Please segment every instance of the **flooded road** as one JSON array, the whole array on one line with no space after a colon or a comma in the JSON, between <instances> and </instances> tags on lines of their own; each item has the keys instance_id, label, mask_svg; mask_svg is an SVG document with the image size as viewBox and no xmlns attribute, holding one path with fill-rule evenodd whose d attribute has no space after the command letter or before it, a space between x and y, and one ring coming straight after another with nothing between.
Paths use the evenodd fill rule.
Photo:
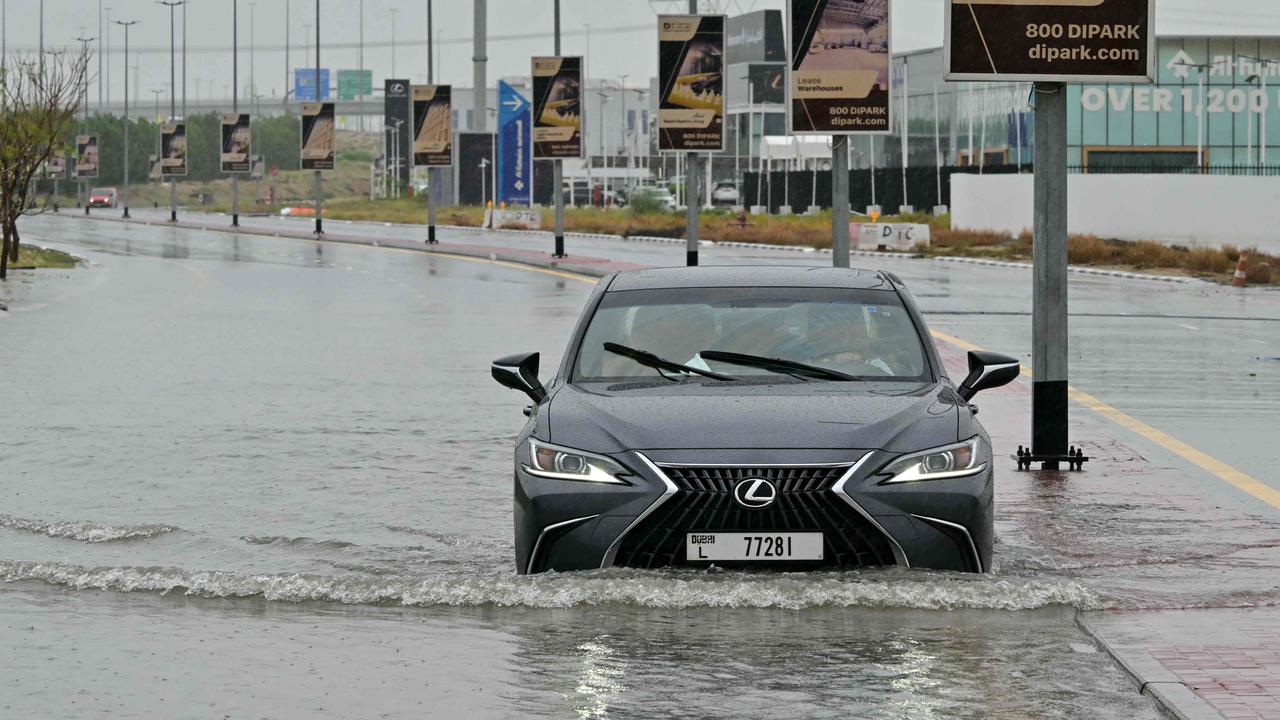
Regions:
<instances>
[{"instance_id":1,"label":"flooded road","mask_svg":"<svg viewBox=\"0 0 1280 720\"><path fill-rule=\"evenodd\" d=\"M50 219L32 223L26 235L84 255L91 268L26 276L2 288L11 311L0 321L0 611L0 716L468 717L783 717L1155 718L1151 705L1073 625L1076 609L1279 602L1276 518L1218 490L1169 481L1160 462L1118 477L1073 476L1050 486L1007 471L999 481L997 571L986 577L894 570L798 575L617 570L524 578L512 574L510 440L523 422L523 401L488 378L489 360L518 350L540 350L545 369L558 359L590 285L547 273L383 249ZM1024 430L1001 419L1026 401L1015 395L983 401L983 419L996 437L1011 439ZM920 281L923 305L937 307L927 285L959 283L960 276ZM1094 429L1091 452L1131 453L1129 446L1102 441ZM976 329L998 341L1006 326L999 318ZM940 315L933 326L956 333L967 328Z\"/></svg>"}]
</instances>

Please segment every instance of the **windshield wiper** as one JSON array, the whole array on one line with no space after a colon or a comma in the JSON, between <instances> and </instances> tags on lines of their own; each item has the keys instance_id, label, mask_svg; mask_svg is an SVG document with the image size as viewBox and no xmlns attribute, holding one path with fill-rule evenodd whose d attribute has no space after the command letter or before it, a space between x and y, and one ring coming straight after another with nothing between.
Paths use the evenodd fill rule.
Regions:
<instances>
[{"instance_id":1,"label":"windshield wiper","mask_svg":"<svg viewBox=\"0 0 1280 720\"><path fill-rule=\"evenodd\" d=\"M834 370L778 358L772 358L722 351L706 350L698 354L705 360L761 369L782 374L837 381L857 381L857 377Z\"/></svg>"},{"instance_id":2,"label":"windshield wiper","mask_svg":"<svg viewBox=\"0 0 1280 720\"><path fill-rule=\"evenodd\" d=\"M660 373L664 370L674 372L691 373L721 381L736 381L738 378L685 365L661 358L649 352L632 348L611 342L604 342L603 346L604 350L630 359L639 364L655 369Z\"/></svg>"}]
</instances>

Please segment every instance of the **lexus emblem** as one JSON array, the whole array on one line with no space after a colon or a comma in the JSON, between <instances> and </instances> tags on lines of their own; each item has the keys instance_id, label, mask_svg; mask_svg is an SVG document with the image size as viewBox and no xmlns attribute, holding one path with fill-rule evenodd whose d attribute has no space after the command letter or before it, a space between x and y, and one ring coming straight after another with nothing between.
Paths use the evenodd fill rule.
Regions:
<instances>
[{"instance_id":1,"label":"lexus emblem","mask_svg":"<svg viewBox=\"0 0 1280 720\"><path fill-rule=\"evenodd\" d=\"M769 506L776 500L777 494L776 488L770 481L760 478L749 478L740 482L735 486L734 493L735 500L744 507L757 509Z\"/></svg>"}]
</instances>

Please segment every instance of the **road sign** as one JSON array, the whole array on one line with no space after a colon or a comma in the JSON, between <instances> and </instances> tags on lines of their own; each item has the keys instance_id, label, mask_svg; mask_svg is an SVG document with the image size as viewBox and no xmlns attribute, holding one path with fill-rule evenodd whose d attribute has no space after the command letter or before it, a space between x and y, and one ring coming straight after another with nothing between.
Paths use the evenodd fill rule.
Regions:
<instances>
[{"instance_id":1,"label":"road sign","mask_svg":"<svg viewBox=\"0 0 1280 720\"><path fill-rule=\"evenodd\" d=\"M360 97L372 95L372 70L338 70L337 75L338 101L353 101Z\"/></svg>"},{"instance_id":2,"label":"road sign","mask_svg":"<svg viewBox=\"0 0 1280 720\"><path fill-rule=\"evenodd\" d=\"M330 70L323 67L320 71L320 98L316 96L315 68L296 68L294 72L295 78L294 99L299 102L308 101L326 100L330 98Z\"/></svg>"},{"instance_id":3,"label":"road sign","mask_svg":"<svg viewBox=\"0 0 1280 720\"><path fill-rule=\"evenodd\" d=\"M423 85L411 87L413 118L413 164L420 166L452 166L452 110L450 85Z\"/></svg>"},{"instance_id":4,"label":"road sign","mask_svg":"<svg viewBox=\"0 0 1280 720\"><path fill-rule=\"evenodd\" d=\"M1154 0L946 0L944 60L947 80L1074 82L1146 82L1154 79L1155 37Z\"/></svg>"},{"instance_id":5,"label":"road sign","mask_svg":"<svg viewBox=\"0 0 1280 720\"><path fill-rule=\"evenodd\" d=\"M890 132L890 17L889 2L862 3L855 9L838 0L789 0L789 13L791 31L789 127L792 134L884 134Z\"/></svg>"},{"instance_id":6,"label":"road sign","mask_svg":"<svg viewBox=\"0 0 1280 720\"><path fill-rule=\"evenodd\" d=\"M511 205L530 206L532 202L532 149L531 104L512 86L500 79L498 87L499 112L498 119L497 186L497 202Z\"/></svg>"},{"instance_id":7,"label":"road sign","mask_svg":"<svg viewBox=\"0 0 1280 720\"><path fill-rule=\"evenodd\" d=\"M718 152L724 150L724 39L725 15L663 15L658 18L659 42L659 150L686 152L711 151Z\"/></svg>"},{"instance_id":8,"label":"road sign","mask_svg":"<svg viewBox=\"0 0 1280 720\"><path fill-rule=\"evenodd\" d=\"M581 106L582 78L582 57L535 57L532 61L533 106L533 143L534 155L536 159L580 158L583 152L582 133L583 122Z\"/></svg>"}]
</instances>

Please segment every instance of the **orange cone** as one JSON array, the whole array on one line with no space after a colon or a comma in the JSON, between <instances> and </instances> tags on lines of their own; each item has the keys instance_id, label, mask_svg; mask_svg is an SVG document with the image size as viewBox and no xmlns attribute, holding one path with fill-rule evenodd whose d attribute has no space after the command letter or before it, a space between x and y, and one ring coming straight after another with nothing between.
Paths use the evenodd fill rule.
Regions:
<instances>
[{"instance_id":1,"label":"orange cone","mask_svg":"<svg viewBox=\"0 0 1280 720\"><path fill-rule=\"evenodd\" d=\"M1240 253L1238 264L1232 282L1233 287L1241 288L1246 285L1246 269L1248 256L1247 252Z\"/></svg>"}]
</instances>

